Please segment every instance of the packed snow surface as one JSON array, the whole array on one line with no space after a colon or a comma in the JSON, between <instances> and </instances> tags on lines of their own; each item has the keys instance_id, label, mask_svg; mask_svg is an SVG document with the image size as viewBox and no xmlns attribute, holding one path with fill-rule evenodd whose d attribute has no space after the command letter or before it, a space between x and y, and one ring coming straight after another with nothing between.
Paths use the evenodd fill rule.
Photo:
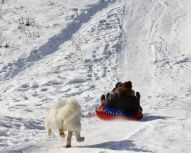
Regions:
<instances>
[{"instance_id":1,"label":"packed snow surface","mask_svg":"<svg viewBox=\"0 0 191 153\"><path fill-rule=\"evenodd\" d=\"M0 11L0 110L0 153L7 153L86 153L142 152L161 153L190 153L191 139L191 47L190 41L191 31L191 0L185 0L80 0L33 0L29 1L23 0L0 0ZM133 90L141 92L141 104L144 110L142 121L103 121L95 116L95 110L100 104L99 98L101 94L110 92L117 82L131 80L133 84ZM65 140L59 137L58 132L54 132L51 138L49 139L44 128L44 119L51 106L60 99L65 99L75 97L80 103L82 110L82 136L85 136L85 141L78 144L73 137L72 142L72 148L64 148Z\"/></svg>"}]
</instances>

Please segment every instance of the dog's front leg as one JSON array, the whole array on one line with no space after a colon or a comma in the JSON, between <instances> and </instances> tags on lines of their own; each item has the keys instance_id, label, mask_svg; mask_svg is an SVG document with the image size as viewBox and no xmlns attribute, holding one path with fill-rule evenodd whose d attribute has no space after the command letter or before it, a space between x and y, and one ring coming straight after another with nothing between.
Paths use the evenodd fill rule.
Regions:
<instances>
[{"instance_id":1,"label":"dog's front leg","mask_svg":"<svg viewBox=\"0 0 191 153\"><path fill-rule=\"evenodd\" d=\"M67 139L66 144L66 148L67 148L71 147L71 143L72 135L73 132L72 131L68 131Z\"/></svg>"}]
</instances>

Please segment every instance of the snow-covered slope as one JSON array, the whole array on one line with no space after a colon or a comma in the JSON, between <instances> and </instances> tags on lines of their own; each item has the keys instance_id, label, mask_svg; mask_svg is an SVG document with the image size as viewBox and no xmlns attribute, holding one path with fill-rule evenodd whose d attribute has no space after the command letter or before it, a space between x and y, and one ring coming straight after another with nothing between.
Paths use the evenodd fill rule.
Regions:
<instances>
[{"instance_id":1,"label":"snow-covered slope","mask_svg":"<svg viewBox=\"0 0 191 153\"><path fill-rule=\"evenodd\" d=\"M191 93L191 47L189 43L191 18L191 12L189 8L191 2L182 0L157 0L93 0L89 1L67 0L34 0L29 2L24 0L16 0L14 3L8 0L0 6L0 101L1 105L0 122L0 152L7 153L20 152L24 153L87 152L158 152L162 153L181 152L188 153L191 145L191 105L190 101ZM117 81L125 81L130 79L133 83L133 88L141 93L141 104L144 109L144 117L140 122L126 121L104 122L95 117L94 111L100 103L99 98L101 94L111 91ZM73 139L73 147L69 149L64 148L64 141L55 132L51 139L47 139L44 127L44 118L50 106L59 99L74 97L79 100L82 108L82 134L86 138L85 142L79 144Z\"/></svg>"}]
</instances>

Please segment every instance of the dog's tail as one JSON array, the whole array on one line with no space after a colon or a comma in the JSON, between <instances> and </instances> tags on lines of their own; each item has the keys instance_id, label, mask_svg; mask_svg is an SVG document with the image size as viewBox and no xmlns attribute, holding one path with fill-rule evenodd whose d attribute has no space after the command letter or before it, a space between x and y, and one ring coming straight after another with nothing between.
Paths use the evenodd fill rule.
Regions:
<instances>
[{"instance_id":1,"label":"dog's tail","mask_svg":"<svg viewBox=\"0 0 191 153\"><path fill-rule=\"evenodd\" d=\"M79 115L80 115L80 110L81 108L78 102L74 99L71 99L67 101L64 107L61 108L58 114L58 118L65 121L72 119L74 116Z\"/></svg>"}]
</instances>

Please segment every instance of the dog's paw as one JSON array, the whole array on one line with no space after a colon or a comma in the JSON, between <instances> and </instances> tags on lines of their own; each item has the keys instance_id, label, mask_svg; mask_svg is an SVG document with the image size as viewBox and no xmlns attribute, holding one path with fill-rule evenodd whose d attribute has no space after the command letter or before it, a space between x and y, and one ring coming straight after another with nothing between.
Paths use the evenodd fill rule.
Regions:
<instances>
[{"instance_id":1,"label":"dog's paw","mask_svg":"<svg viewBox=\"0 0 191 153\"><path fill-rule=\"evenodd\" d=\"M65 134L64 133L60 133L60 137L64 138L65 136Z\"/></svg>"},{"instance_id":2,"label":"dog's paw","mask_svg":"<svg viewBox=\"0 0 191 153\"><path fill-rule=\"evenodd\" d=\"M83 142L85 139L85 137L80 137L80 138L76 140L79 142Z\"/></svg>"},{"instance_id":3,"label":"dog's paw","mask_svg":"<svg viewBox=\"0 0 191 153\"><path fill-rule=\"evenodd\" d=\"M65 144L67 145L64 147L69 148L72 146L70 144Z\"/></svg>"}]
</instances>

